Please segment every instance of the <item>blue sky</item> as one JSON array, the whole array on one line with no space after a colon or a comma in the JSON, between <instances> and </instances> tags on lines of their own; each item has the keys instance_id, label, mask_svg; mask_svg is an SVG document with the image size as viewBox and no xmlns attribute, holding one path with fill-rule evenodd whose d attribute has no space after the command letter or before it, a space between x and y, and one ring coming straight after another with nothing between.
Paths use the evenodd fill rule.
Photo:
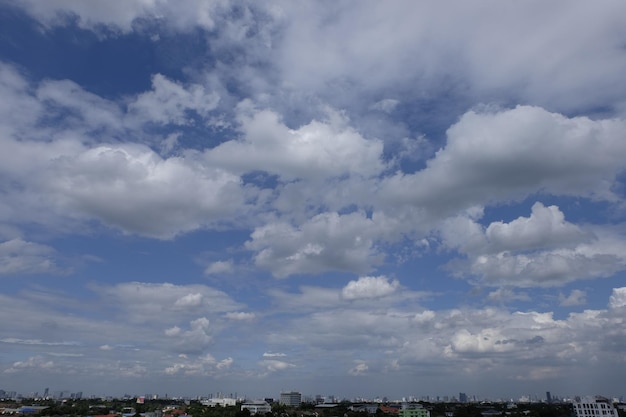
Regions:
<instances>
[{"instance_id":1,"label":"blue sky","mask_svg":"<svg viewBox=\"0 0 626 417\"><path fill-rule=\"evenodd\" d=\"M540 1L366 2L94 1L0 1L0 312L0 389L21 391L66 390L97 394L207 395L216 391L256 397L277 396L281 390L345 397L455 395L459 392L490 398L516 398L522 395L622 394L626 362L626 214L625 210L626 126L626 4L619 1Z\"/></svg>"}]
</instances>

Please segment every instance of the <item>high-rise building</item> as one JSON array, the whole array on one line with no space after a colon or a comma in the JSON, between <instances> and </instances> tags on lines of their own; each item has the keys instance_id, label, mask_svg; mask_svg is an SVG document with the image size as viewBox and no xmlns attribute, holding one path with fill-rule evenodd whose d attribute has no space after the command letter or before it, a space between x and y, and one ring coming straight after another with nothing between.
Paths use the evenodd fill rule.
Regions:
<instances>
[{"instance_id":1,"label":"high-rise building","mask_svg":"<svg viewBox=\"0 0 626 417\"><path fill-rule=\"evenodd\" d=\"M302 397L300 392L291 391L289 392L281 392L280 395L280 403L289 406L297 407L301 405Z\"/></svg>"},{"instance_id":2,"label":"high-rise building","mask_svg":"<svg viewBox=\"0 0 626 417\"><path fill-rule=\"evenodd\" d=\"M546 400L548 404L551 404L552 403L552 399L550 391L547 391L546 394Z\"/></svg>"},{"instance_id":3,"label":"high-rise building","mask_svg":"<svg viewBox=\"0 0 626 417\"><path fill-rule=\"evenodd\" d=\"M459 395L459 402L464 403L468 402L467 401L467 397L466 393L460 392Z\"/></svg>"},{"instance_id":4,"label":"high-rise building","mask_svg":"<svg viewBox=\"0 0 626 417\"><path fill-rule=\"evenodd\" d=\"M617 409L614 408L612 402L606 398L597 396L595 397L587 397L580 399L578 399L572 404L577 417L618 417Z\"/></svg>"}]
</instances>

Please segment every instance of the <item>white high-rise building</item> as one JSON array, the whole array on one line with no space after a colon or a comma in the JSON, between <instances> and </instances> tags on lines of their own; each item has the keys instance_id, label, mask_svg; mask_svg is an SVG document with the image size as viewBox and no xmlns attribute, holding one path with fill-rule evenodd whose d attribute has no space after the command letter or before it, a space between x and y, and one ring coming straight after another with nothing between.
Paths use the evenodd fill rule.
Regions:
<instances>
[{"instance_id":1,"label":"white high-rise building","mask_svg":"<svg viewBox=\"0 0 626 417\"><path fill-rule=\"evenodd\" d=\"M609 399L599 396L594 397L585 397L573 402L573 407L577 417L618 417L618 413Z\"/></svg>"},{"instance_id":2,"label":"white high-rise building","mask_svg":"<svg viewBox=\"0 0 626 417\"><path fill-rule=\"evenodd\" d=\"M280 403L289 406L298 407L300 406L302 401L300 392L291 391L289 392L281 392L280 397Z\"/></svg>"}]
</instances>

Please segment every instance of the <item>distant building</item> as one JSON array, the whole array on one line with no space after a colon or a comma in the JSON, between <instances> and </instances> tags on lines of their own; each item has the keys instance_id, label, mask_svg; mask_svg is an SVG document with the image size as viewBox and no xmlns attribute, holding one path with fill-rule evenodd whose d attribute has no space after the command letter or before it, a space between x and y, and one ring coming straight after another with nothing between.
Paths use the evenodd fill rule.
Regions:
<instances>
[{"instance_id":1,"label":"distant building","mask_svg":"<svg viewBox=\"0 0 626 417\"><path fill-rule=\"evenodd\" d=\"M552 402L552 398L551 393L552 392L548 391L546 393L546 400L548 404L551 404Z\"/></svg>"},{"instance_id":2,"label":"distant building","mask_svg":"<svg viewBox=\"0 0 626 417\"><path fill-rule=\"evenodd\" d=\"M352 411L359 412L365 412L369 414L376 414L376 413L378 409L378 404L374 403L364 403L360 404L354 404L348 408Z\"/></svg>"},{"instance_id":3,"label":"distant building","mask_svg":"<svg viewBox=\"0 0 626 417\"><path fill-rule=\"evenodd\" d=\"M246 402L241 405L241 410L245 409L249 410L251 415L260 414L264 414L272 411L271 405L264 401L255 401L251 402Z\"/></svg>"},{"instance_id":4,"label":"distant building","mask_svg":"<svg viewBox=\"0 0 626 417\"><path fill-rule=\"evenodd\" d=\"M211 399L206 399L201 401L202 405L213 407L220 406L224 407L231 406L236 406L237 400L234 398L209 398Z\"/></svg>"},{"instance_id":5,"label":"distant building","mask_svg":"<svg viewBox=\"0 0 626 417\"><path fill-rule=\"evenodd\" d=\"M430 417L430 411L425 408L419 403L403 403L401 408L398 413L398 417Z\"/></svg>"},{"instance_id":6,"label":"distant building","mask_svg":"<svg viewBox=\"0 0 626 417\"><path fill-rule=\"evenodd\" d=\"M302 397L300 392L291 391L289 392L281 392L280 395L280 404L283 404L289 406L298 407L300 406L302 401Z\"/></svg>"},{"instance_id":7,"label":"distant building","mask_svg":"<svg viewBox=\"0 0 626 417\"><path fill-rule=\"evenodd\" d=\"M467 397L466 393L460 392L459 395L459 402L463 403L467 403Z\"/></svg>"},{"instance_id":8,"label":"distant building","mask_svg":"<svg viewBox=\"0 0 626 417\"><path fill-rule=\"evenodd\" d=\"M572 404L577 417L618 417L618 411L613 406L612 402L606 398L598 396L594 397L587 397L578 399Z\"/></svg>"}]
</instances>

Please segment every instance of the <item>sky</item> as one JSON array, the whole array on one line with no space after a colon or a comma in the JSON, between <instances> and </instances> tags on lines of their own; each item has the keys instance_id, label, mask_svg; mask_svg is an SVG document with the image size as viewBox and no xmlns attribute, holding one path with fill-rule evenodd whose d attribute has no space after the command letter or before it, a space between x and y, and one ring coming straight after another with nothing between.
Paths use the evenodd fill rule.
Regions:
<instances>
[{"instance_id":1,"label":"sky","mask_svg":"<svg viewBox=\"0 0 626 417\"><path fill-rule=\"evenodd\" d=\"M482 398L517 398L523 395L625 395L626 352L626 2L619 0L328 1L0 0L0 390L23 392L81 391L86 395L230 395L277 398L285 390L350 398L469 394Z\"/></svg>"}]
</instances>

